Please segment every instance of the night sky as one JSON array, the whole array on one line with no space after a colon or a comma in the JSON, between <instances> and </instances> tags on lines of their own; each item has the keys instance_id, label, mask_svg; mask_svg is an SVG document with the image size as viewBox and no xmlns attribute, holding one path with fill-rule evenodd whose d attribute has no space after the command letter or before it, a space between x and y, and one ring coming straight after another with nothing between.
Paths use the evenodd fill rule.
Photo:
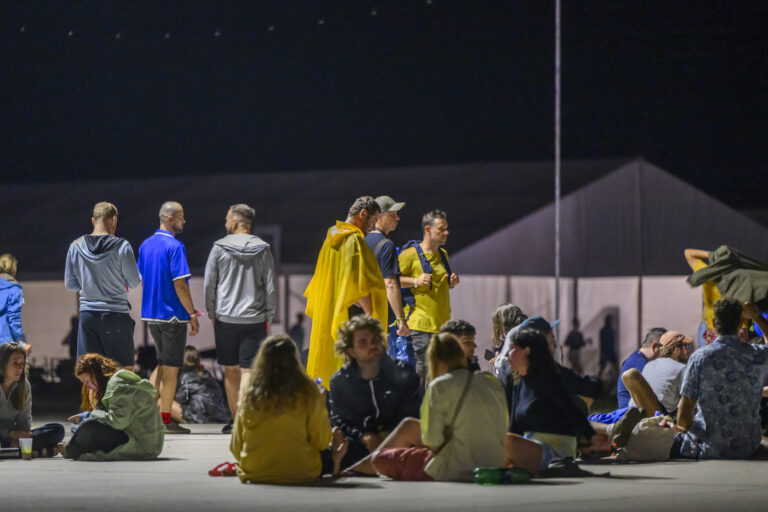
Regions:
<instances>
[{"instance_id":1,"label":"night sky","mask_svg":"<svg viewBox=\"0 0 768 512\"><path fill-rule=\"evenodd\" d=\"M347 168L488 161L549 159L553 156L553 1L427 1L113 2L56 0L4 2L0 8L0 170L6 182L55 181L296 169ZM563 1L563 159L642 156L738 208L763 207L763 196L752 192L768 187L768 29L768 2L615 1Z\"/></svg>"}]
</instances>

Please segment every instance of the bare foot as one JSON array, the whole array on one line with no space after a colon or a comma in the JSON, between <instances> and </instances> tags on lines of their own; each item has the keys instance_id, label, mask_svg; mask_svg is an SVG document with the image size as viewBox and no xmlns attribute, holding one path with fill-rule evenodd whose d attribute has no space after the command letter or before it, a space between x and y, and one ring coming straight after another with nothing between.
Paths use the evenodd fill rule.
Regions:
<instances>
[{"instance_id":1,"label":"bare foot","mask_svg":"<svg viewBox=\"0 0 768 512\"><path fill-rule=\"evenodd\" d=\"M334 476L339 475L341 467L341 462L347 452L349 441L344 436L340 428L338 427L333 427L332 434L331 451L334 464L334 468L333 472Z\"/></svg>"}]
</instances>

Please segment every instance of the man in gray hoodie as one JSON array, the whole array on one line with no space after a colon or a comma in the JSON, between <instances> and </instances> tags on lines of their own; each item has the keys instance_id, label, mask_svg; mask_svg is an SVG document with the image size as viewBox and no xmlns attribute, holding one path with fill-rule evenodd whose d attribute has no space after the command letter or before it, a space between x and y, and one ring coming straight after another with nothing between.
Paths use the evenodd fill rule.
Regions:
<instances>
[{"instance_id":1,"label":"man in gray hoodie","mask_svg":"<svg viewBox=\"0 0 768 512\"><path fill-rule=\"evenodd\" d=\"M237 204L230 207L226 216L225 225L227 236L215 242L207 260L204 281L206 309L214 328L218 363L225 368L225 388L233 419L236 415L239 392L248 380L252 363L261 343L266 337L268 326L274 315L276 304L276 293L273 258L269 244L249 232L256 212L246 204ZM224 427L223 433L231 432L231 423Z\"/></svg>"},{"instance_id":2,"label":"man in gray hoodie","mask_svg":"<svg viewBox=\"0 0 768 512\"><path fill-rule=\"evenodd\" d=\"M117 220L117 208L109 202L99 202L94 206L92 219L93 231L90 235L84 235L72 242L67 253L65 269L65 285L68 290L77 291L80 295L80 311L77 347L77 357L90 353L97 353L113 359L125 367L134 368L134 344L133 335L135 323L129 314L130 306L127 297L127 288L137 288L141 282L132 248L128 241L115 235Z\"/></svg>"}]
</instances>

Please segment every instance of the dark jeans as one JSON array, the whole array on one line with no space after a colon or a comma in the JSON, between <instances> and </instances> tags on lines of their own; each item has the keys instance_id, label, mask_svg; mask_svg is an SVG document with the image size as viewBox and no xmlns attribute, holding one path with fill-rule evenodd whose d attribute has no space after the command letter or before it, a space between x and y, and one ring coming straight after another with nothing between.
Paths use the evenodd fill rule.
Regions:
<instances>
[{"instance_id":1,"label":"dark jeans","mask_svg":"<svg viewBox=\"0 0 768 512\"><path fill-rule=\"evenodd\" d=\"M121 445L127 443L129 439L127 435L124 431L118 430L97 420L87 419L74 430L74 432L69 444L75 445L80 453L87 453L100 451L106 453L111 451Z\"/></svg>"},{"instance_id":2,"label":"dark jeans","mask_svg":"<svg viewBox=\"0 0 768 512\"><path fill-rule=\"evenodd\" d=\"M133 336L135 323L128 313L101 311L80 311L77 346L77 358L87 353L96 353L117 361L122 366L134 367L134 340Z\"/></svg>"},{"instance_id":3,"label":"dark jeans","mask_svg":"<svg viewBox=\"0 0 768 512\"><path fill-rule=\"evenodd\" d=\"M63 439L65 435L65 429L61 424L55 423L50 423L31 430L33 442L32 443L32 450L37 452L38 457L43 456L43 449L51 449L57 446ZM0 437L0 442L4 448L10 445L11 439Z\"/></svg>"}]
</instances>

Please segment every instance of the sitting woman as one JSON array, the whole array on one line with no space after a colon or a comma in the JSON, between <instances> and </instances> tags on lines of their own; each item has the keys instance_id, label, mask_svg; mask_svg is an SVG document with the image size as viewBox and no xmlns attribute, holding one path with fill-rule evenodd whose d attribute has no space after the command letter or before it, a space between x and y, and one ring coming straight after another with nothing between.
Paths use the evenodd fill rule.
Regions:
<instances>
[{"instance_id":1,"label":"sitting woman","mask_svg":"<svg viewBox=\"0 0 768 512\"><path fill-rule=\"evenodd\" d=\"M607 437L595 433L583 413L576 407L553 358L544 335L538 330L526 328L514 332L511 338L511 345L507 357L514 377L507 385L507 395L510 413L510 426L505 449L508 464L526 469L534 474L547 467L550 461L571 457L575 459L580 439L583 446L603 447Z\"/></svg>"},{"instance_id":2,"label":"sitting woman","mask_svg":"<svg viewBox=\"0 0 768 512\"><path fill-rule=\"evenodd\" d=\"M31 429L32 416L31 411L32 401L30 384L27 380L26 351L17 342L8 342L0 345L0 385L2 389L0 396L0 443L4 447L18 447L20 438L32 438L32 446L33 454L37 456L55 456L58 452L57 446L64 437L65 431L59 423L50 423L36 429Z\"/></svg>"},{"instance_id":3,"label":"sitting woman","mask_svg":"<svg viewBox=\"0 0 768 512\"><path fill-rule=\"evenodd\" d=\"M78 424L69 443L62 446L65 458L94 460L133 459L154 459L162 452L165 431L156 402L156 389L145 379L128 370L122 369L119 363L98 354L91 353L81 356L76 365L75 374L82 383L82 413L68 419Z\"/></svg>"},{"instance_id":4,"label":"sitting woman","mask_svg":"<svg viewBox=\"0 0 768 512\"><path fill-rule=\"evenodd\" d=\"M287 335L276 335L268 338L263 342L254 361L248 384L241 396L233 426L230 449L236 460L237 472L241 481L287 484L307 483L329 473L338 474L341 461L346 452L347 442L338 428L331 430L324 396L302 370L296 345Z\"/></svg>"},{"instance_id":5,"label":"sitting woman","mask_svg":"<svg viewBox=\"0 0 768 512\"><path fill-rule=\"evenodd\" d=\"M200 353L195 347L188 345L184 351L183 367L179 372L175 399L172 405L171 412L172 418L180 423L227 423L230 419L221 388L217 380L206 370L200 365Z\"/></svg>"},{"instance_id":6,"label":"sitting woman","mask_svg":"<svg viewBox=\"0 0 768 512\"><path fill-rule=\"evenodd\" d=\"M456 338L447 332L432 336L427 352L429 382L421 408L421 419L405 418L373 453L351 468L352 471L369 474L381 474L397 480L429 480L472 481L474 467L504 467L504 447L508 418L503 387L493 375L483 372L470 372L466 367L466 356Z\"/></svg>"}]
</instances>

